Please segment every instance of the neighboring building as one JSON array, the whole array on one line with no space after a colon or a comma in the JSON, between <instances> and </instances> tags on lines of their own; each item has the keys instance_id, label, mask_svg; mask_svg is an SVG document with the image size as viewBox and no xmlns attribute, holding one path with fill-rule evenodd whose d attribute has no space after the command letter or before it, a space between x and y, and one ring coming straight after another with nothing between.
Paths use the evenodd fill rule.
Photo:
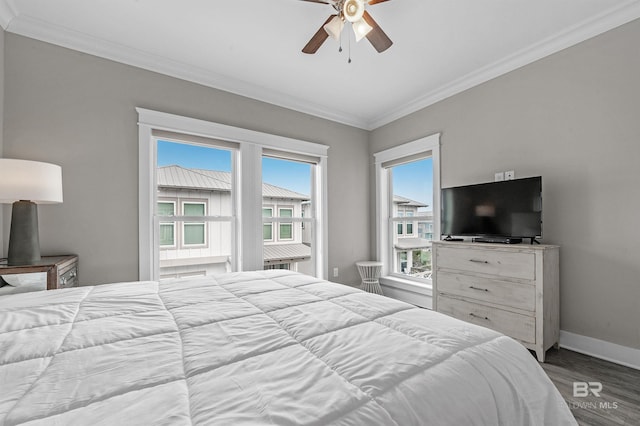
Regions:
<instances>
[{"instance_id":1,"label":"neighboring building","mask_svg":"<svg viewBox=\"0 0 640 426\"><path fill-rule=\"evenodd\" d=\"M395 270L407 275L425 278L431 277L431 243L433 239L433 212L423 211L428 205L394 194L393 201L393 212L392 216L396 218L394 222L394 246L396 266Z\"/></svg>"},{"instance_id":2,"label":"neighboring building","mask_svg":"<svg viewBox=\"0 0 640 426\"><path fill-rule=\"evenodd\" d=\"M185 221L172 221L164 219L160 222L160 277L165 278L204 275L231 271L231 222L223 218L232 216L231 174L227 172L185 168L173 165L157 168L158 192L158 216L189 216ZM264 252L264 269L289 269L312 274L310 239L312 233L300 222L265 222L263 226ZM308 216L310 209L309 196L268 184L263 184L263 217L292 218ZM198 221L197 216L211 216L220 217L221 221Z\"/></svg>"}]
</instances>

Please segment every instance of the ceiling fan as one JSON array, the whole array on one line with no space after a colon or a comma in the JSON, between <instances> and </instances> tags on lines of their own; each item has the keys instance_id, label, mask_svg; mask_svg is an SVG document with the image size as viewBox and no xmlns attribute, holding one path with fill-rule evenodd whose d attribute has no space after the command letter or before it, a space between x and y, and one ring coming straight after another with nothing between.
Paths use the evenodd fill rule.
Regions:
<instances>
[{"instance_id":1,"label":"ceiling fan","mask_svg":"<svg viewBox=\"0 0 640 426\"><path fill-rule=\"evenodd\" d=\"M371 16L365 9L365 4L372 5L389 0L301 0L315 3L319 3L331 5L338 13L330 16L305 46L301 51L308 54L314 54L329 36L330 36L338 41L346 20L351 23L355 36L357 42L365 36L376 50L381 53L388 49L393 43Z\"/></svg>"}]
</instances>

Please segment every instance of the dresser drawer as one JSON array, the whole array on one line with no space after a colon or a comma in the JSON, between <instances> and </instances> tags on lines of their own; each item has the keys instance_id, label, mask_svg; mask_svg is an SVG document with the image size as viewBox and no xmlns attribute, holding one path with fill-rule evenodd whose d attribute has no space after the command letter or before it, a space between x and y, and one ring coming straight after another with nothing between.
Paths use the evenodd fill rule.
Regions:
<instances>
[{"instance_id":1,"label":"dresser drawer","mask_svg":"<svg viewBox=\"0 0 640 426\"><path fill-rule=\"evenodd\" d=\"M511 337L527 343L535 344L535 317L528 316L489 307L466 300L452 298L440 295L438 298L438 311L462 320L493 329Z\"/></svg>"},{"instance_id":2,"label":"dresser drawer","mask_svg":"<svg viewBox=\"0 0 640 426\"><path fill-rule=\"evenodd\" d=\"M513 278L531 280L535 280L535 253L531 252L521 252L513 250L497 250L477 249L461 247L439 247L437 251L437 267L467 272L488 274L508 278Z\"/></svg>"},{"instance_id":3,"label":"dresser drawer","mask_svg":"<svg viewBox=\"0 0 640 426\"><path fill-rule=\"evenodd\" d=\"M463 297L529 311L535 312L535 286L530 284L525 284L498 280L476 276L450 273L442 271L437 274L437 286L438 292L450 294Z\"/></svg>"}]
</instances>

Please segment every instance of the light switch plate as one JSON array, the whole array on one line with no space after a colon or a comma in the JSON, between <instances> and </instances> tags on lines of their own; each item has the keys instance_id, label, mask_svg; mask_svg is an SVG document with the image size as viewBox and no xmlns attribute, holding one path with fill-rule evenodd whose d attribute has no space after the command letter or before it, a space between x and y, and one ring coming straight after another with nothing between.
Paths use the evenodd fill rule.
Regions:
<instances>
[{"instance_id":1,"label":"light switch plate","mask_svg":"<svg viewBox=\"0 0 640 426\"><path fill-rule=\"evenodd\" d=\"M511 170L512 171L506 171L504 172L504 176L505 180L511 180L515 179L515 171Z\"/></svg>"},{"instance_id":2,"label":"light switch plate","mask_svg":"<svg viewBox=\"0 0 640 426\"><path fill-rule=\"evenodd\" d=\"M494 181L498 182L499 181L503 181L505 180L505 176L504 172L496 172L495 174Z\"/></svg>"}]
</instances>

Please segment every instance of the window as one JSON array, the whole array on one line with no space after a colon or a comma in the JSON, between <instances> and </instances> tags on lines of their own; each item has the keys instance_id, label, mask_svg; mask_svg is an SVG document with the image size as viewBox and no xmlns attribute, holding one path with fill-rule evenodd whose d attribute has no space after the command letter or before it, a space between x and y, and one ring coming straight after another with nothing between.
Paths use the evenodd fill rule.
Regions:
<instances>
[{"instance_id":1,"label":"window","mask_svg":"<svg viewBox=\"0 0 640 426\"><path fill-rule=\"evenodd\" d=\"M291 264L289 263L280 263L278 264L273 264L265 265L264 268L266 270L290 270L291 268Z\"/></svg>"},{"instance_id":2,"label":"window","mask_svg":"<svg viewBox=\"0 0 640 426\"><path fill-rule=\"evenodd\" d=\"M279 228L279 240L289 240L293 239L293 223L282 223L281 221ZM293 208L279 208L279 218L293 218Z\"/></svg>"},{"instance_id":3,"label":"window","mask_svg":"<svg viewBox=\"0 0 640 426\"><path fill-rule=\"evenodd\" d=\"M183 243L185 246L200 245L205 245L206 241L206 226L205 222L190 222L192 221L183 223ZM183 215L188 217L199 216L206 216L206 204L203 202L183 202Z\"/></svg>"},{"instance_id":4,"label":"window","mask_svg":"<svg viewBox=\"0 0 640 426\"><path fill-rule=\"evenodd\" d=\"M317 226L314 213L316 203L312 189L315 174L318 167L317 160L309 157L293 156L281 152L267 151L263 157L262 163L263 181L263 198L266 202L273 203L275 215L272 219L263 218L263 224L274 223L277 230L274 241L265 240L263 252L264 269L273 269L275 265L288 265L287 269L305 273L309 273L315 269L314 230Z\"/></svg>"},{"instance_id":5,"label":"window","mask_svg":"<svg viewBox=\"0 0 640 426\"><path fill-rule=\"evenodd\" d=\"M234 151L233 147L184 136L184 140L178 135L159 133L155 139L156 154L155 183L158 201L156 215L154 221L157 225L159 252L157 262L159 278L190 276L225 272L231 270L234 260L232 226L234 221L233 184L232 174Z\"/></svg>"},{"instance_id":6,"label":"window","mask_svg":"<svg viewBox=\"0 0 640 426\"><path fill-rule=\"evenodd\" d=\"M321 278L327 277L327 191L327 146L186 117L137 108L139 133L139 280L155 280L164 277L227 271L257 270L265 266L267 244L278 244L278 234L285 238L284 243L296 245L297 251L285 251L284 255L306 253L308 266L303 272ZM294 196L288 192L273 188L278 203L270 201L264 207L263 183L259 172L266 157L303 165L309 172L305 183L308 192ZM270 265L286 265L295 271L298 263L272 254ZM270 206L271 217L267 217L263 209ZM307 203L305 207L297 207L298 200ZM279 205L284 209L280 218Z\"/></svg>"},{"instance_id":7,"label":"window","mask_svg":"<svg viewBox=\"0 0 640 426\"><path fill-rule=\"evenodd\" d=\"M439 133L374 154L376 169L376 219L377 225L376 240L378 259L383 262L383 284L393 286L403 282L410 282L429 289L431 285L431 243L439 228Z\"/></svg>"},{"instance_id":8,"label":"window","mask_svg":"<svg viewBox=\"0 0 640 426\"><path fill-rule=\"evenodd\" d=\"M273 222L263 222L263 241L273 241ZM266 208L263 207L262 212L262 218L269 218L273 217L273 208L270 207Z\"/></svg>"},{"instance_id":9,"label":"window","mask_svg":"<svg viewBox=\"0 0 640 426\"><path fill-rule=\"evenodd\" d=\"M160 234L159 239L161 247L175 247L175 222L160 221ZM171 201L159 201L157 207L158 211L158 215L163 216L175 216L175 202Z\"/></svg>"}]
</instances>

